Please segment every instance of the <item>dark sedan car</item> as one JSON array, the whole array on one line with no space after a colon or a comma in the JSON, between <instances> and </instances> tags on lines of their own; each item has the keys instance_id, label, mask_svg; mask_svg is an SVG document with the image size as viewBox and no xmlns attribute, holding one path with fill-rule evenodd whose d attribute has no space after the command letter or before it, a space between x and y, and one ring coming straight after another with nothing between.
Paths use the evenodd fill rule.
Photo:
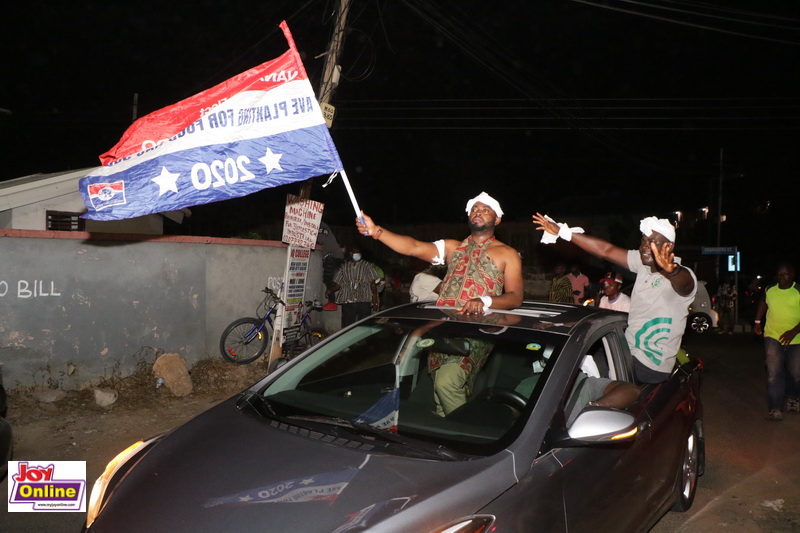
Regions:
<instances>
[{"instance_id":1,"label":"dark sedan car","mask_svg":"<svg viewBox=\"0 0 800 533\"><path fill-rule=\"evenodd\" d=\"M348 532L355 531L474 532L560 531L647 531L668 509L687 510L692 503L703 464L702 415L699 360L684 363L665 383L640 387L639 399L623 410L589 405L581 384L601 377L623 382L633 381L631 357L623 335L627 314L578 306L527 302L521 308L469 319L451 309L413 303L376 314L342 331L288 363L240 395L222 403L167 434L134 445L112 461L92 490L87 523L90 532L189 531L193 532L248 531ZM428 363L431 353L464 356L477 346L491 347L466 403L445 416L437 415Z\"/></svg>"}]
</instances>

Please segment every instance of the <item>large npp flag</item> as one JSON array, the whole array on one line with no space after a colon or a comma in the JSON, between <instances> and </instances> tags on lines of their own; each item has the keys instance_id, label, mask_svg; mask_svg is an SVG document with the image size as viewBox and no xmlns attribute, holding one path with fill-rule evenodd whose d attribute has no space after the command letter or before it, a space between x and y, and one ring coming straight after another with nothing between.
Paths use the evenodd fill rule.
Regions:
<instances>
[{"instance_id":1,"label":"large npp flag","mask_svg":"<svg viewBox=\"0 0 800 533\"><path fill-rule=\"evenodd\" d=\"M115 147L101 157L102 166L80 180L79 188L88 212L82 217L97 220L117 220L173 210L247 195L257 191L340 171L343 167L286 23L282 21L281 26L290 49L279 57L243 73L199 94L143 117L132 124Z\"/></svg>"}]
</instances>

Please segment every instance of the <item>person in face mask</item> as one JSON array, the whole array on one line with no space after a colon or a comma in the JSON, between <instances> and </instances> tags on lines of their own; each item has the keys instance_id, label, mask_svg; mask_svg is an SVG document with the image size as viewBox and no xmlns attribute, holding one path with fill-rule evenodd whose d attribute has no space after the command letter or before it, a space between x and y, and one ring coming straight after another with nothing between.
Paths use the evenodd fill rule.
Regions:
<instances>
[{"instance_id":1,"label":"person in face mask","mask_svg":"<svg viewBox=\"0 0 800 533\"><path fill-rule=\"evenodd\" d=\"M361 251L356 245L349 249L348 260L344 262L334 276L332 286L325 293L329 298L332 293L336 293L336 303L342 306L342 328L346 327L378 310L379 301L377 287L377 283L381 281L380 277L372 263L363 259Z\"/></svg>"}]
</instances>

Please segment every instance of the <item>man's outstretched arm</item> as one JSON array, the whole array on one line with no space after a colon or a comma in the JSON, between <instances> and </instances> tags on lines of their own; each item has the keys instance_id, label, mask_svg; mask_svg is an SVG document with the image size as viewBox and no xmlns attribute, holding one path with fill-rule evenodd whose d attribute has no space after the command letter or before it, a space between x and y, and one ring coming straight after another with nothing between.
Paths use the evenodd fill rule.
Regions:
<instances>
[{"instance_id":1,"label":"man's outstretched arm","mask_svg":"<svg viewBox=\"0 0 800 533\"><path fill-rule=\"evenodd\" d=\"M587 252L599 258L610 261L622 267L628 271L627 250L626 250L602 239L580 233L572 233L571 242ZM537 230L544 231L552 235L558 235L560 228L557 223L549 220L539 213L536 213L533 217L533 223L537 225Z\"/></svg>"},{"instance_id":2,"label":"man's outstretched arm","mask_svg":"<svg viewBox=\"0 0 800 533\"><path fill-rule=\"evenodd\" d=\"M397 234L375 224L371 218L362 212L361 219L356 218L356 226L358 230L362 235L369 236L381 242L396 252L405 255L415 257L427 262L441 264L447 259L447 253L451 250L445 250L445 255L441 257L441 261L434 261L439 255L437 248L433 243L420 241L408 236Z\"/></svg>"}]
</instances>

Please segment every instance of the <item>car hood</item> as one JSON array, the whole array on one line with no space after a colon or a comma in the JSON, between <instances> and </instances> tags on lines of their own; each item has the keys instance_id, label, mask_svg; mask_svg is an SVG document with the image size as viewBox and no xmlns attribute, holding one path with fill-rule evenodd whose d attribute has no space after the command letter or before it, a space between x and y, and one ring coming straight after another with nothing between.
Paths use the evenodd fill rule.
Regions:
<instances>
[{"instance_id":1,"label":"car hood","mask_svg":"<svg viewBox=\"0 0 800 533\"><path fill-rule=\"evenodd\" d=\"M317 432L263 418L248 409L240 411L231 399L178 428L150 448L113 488L111 496L90 531L97 532L185 531L202 532L268 530L313 532L356 531L382 523L389 530L429 530L476 512L515 483L512 454L506 450L491 457L458 461L436 460L390 454L359 439L333 437L327 432Z\"/></svg>"}]
</instances>

